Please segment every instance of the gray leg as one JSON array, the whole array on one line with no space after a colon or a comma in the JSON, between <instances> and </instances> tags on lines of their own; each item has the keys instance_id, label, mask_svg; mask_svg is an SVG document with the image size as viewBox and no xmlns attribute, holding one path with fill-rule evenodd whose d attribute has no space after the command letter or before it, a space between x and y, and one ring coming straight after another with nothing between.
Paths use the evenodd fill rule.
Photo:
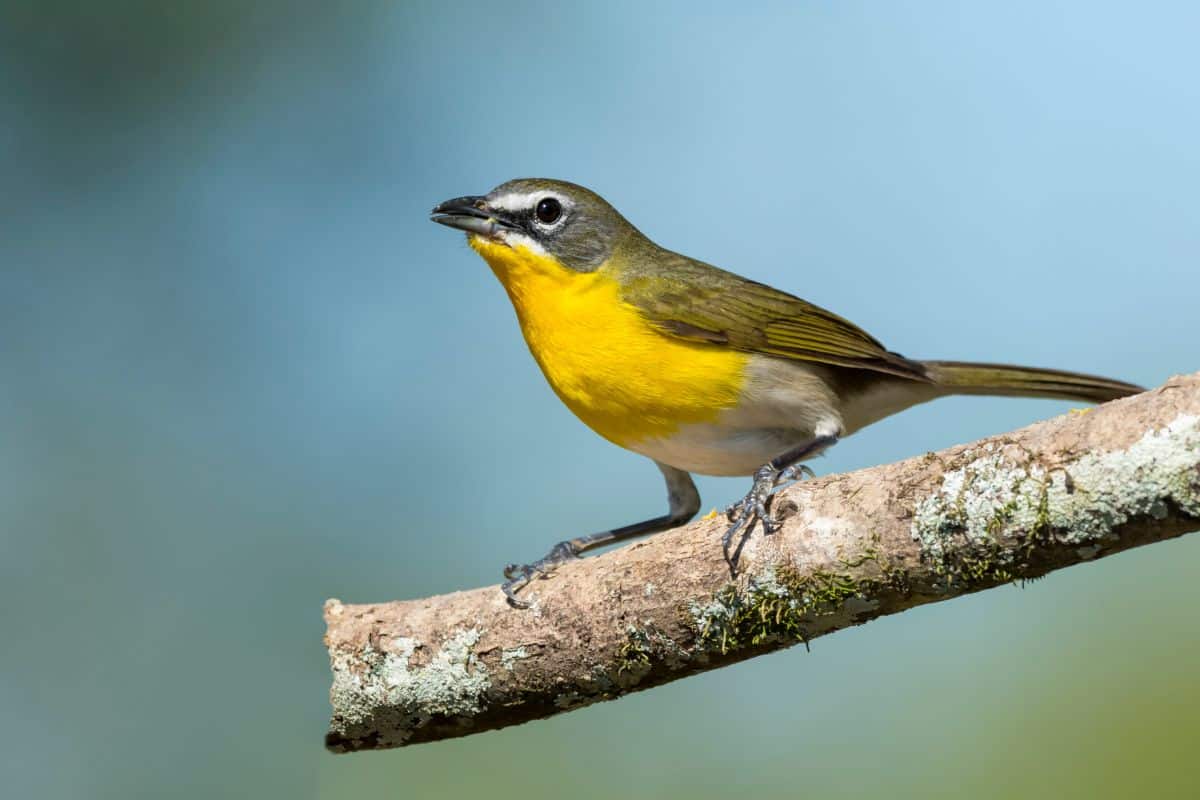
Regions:
<instances>
[{"instance_id":1,"label":"gray leg","mask_svg":"<svg viewBox=\"0 0 1200 800\"><path fill-rule=\"evenodd\" d=\"M531 564L508 564L503 573L508 580L501 587L512 606L522 608L528 607L528 603L518 600L515 593L537 575L546 575L558 564L577 557L589 550L637 536L664 531L681 525L693 518L700 508L700 497L690 475L686 472L655 461L665 479L668 493L669 509L667 514L637 523L560 542L543 558Z\"/></svg>"},{"instance_id":2,"label":"gray leg","mask_svg":"<svg viewBox=\"0 0 1200 800\"><path fill-rule=\"evenodd\" d=\"M839 437L835 435L823 435L812 439L786 451L773 459L755 472L752 487L746 496L726 509L726 515L732 524L721 539L726 559L732 568L736 563L736 551L731 559L729 548L731 541L740 530L743 534L743 538L751 533L756 522L761 523L765 533L770 534L779 526L771 517L767 508L768 499L774 491L783 484L804 477L812 477L812 471L800 462L815 455L836 443Z\"/></svg>"}]
</instances>

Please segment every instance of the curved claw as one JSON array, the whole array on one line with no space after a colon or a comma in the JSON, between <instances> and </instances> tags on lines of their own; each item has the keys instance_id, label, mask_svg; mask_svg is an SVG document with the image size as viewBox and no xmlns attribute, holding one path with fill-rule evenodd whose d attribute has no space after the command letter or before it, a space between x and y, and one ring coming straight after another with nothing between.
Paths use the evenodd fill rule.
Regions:
<instances>
[{"instance_id":1,"label":"curved claw","mask_svg":"<svg viewBox=\"0 0 1200 800\"><path fill-rule=\"evenodd\" d=\"M755 508L755 516L762 526L765 534L769 535L774 533L779 529L780 525L770 514L765 503L758 503Z\"/></svg>"},{"instance_id":2,"label":"curved claw","mask_svg":"<svg viewBox=\"0 0 1200 800\"><path fill-rule=\"evenodd\" d=\"M727 515L733 523L725 532L722 537L722 545L728 561L728 555L729 545L734 535L743 527L744 527L749 519L749 514L743 514L737 517L735 521L732 516L732 512L727 512Z\"/></svg>"},{"instance_id":3,"label":"curved claw","mask_svg":"<svg viewBox=\"0 0 1200 800\"><path fill-rule=\"evenodd\" d=\"M510 563L504 567L503 573L507 581L500 586L509 604L516 608L529 608L530 604L517 598L515 593L531 582L534 577L547 577L556 565L579 557L577 549L571 541L563 541L554 546L546 556L530 564L520 564Z\"/></svg>"},{"instance_id":4,"label":"curved claw","mask_svg":"<svg viewBox=\"0 0 1200 800\"><path fill-rule=\"evenodd\" d=\"M722 538L722 544L727 562L731 560L729 550L733 537L741 531L745 537L752 532L755 523L761 524L765 534L772 534L780 528L780 523L773 519L768 508L770 498L775 490L783 484L791 481L815 477L813 471L805 464L794 464L782 470L777 469L768 464L759 469L755 474L751 490L740 500L729 506L725 511L726 517L732 524L726 531Z\"/></svg>"},{"instance_id":5,"label":"curved claw","mask_svg":"<svg viewBox=\"0 0 1200 800\"><path fill-rule=\"evenodd\" d=\"M519 575L514 572L511 576L509 568L515 567L519 569L518 565L509 564L505 569L505 575L510 579L501 585L501 589L505 596L508 603L515 608L526 609L530 607L530 604L517 598L516 592L527 584L532 576L529 572Z\"/></svg>"},{"instance_id":6,"label":"curved claw","mask_svg":"<svg viewBox=\"0 0 1200 800\"><path fill-rule=\"evenodd\" d=\"M796 464L788 467L779 473L776 479L776 486L791 481L815 478L815 472L805 464Z\"/></svg>"},{"instance_id":7,"label":"curved claw","mask_svg":"<svg viewBox=\"0 0 1200 800\"><path fill-rule=\"evenodd\" d=\"M731 560L729 554L730 545L734 537L740 532L744 531L744 535L750 535L756 523L761 524L766 534L774 533L778 528L778 523L773 520L767 507L766 498L757 498L753 489L743 500L731 507L730 519L734 522L726 531L722 537L722 545L727 561ZM738 514L734 520L733 513Z\"/></svg>"}]
</instances>

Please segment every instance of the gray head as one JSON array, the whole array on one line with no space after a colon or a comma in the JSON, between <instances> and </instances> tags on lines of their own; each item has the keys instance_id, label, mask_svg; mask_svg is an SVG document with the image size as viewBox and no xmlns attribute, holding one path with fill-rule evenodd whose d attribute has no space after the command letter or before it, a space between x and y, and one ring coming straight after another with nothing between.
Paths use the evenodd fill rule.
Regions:
<instances>
[{"instance_id":1,"label":"gray head","mask_svg":"<svg viewBox=\"0 0 1200 800\"><path fill-rule=\"evenodd\" d=\"M594 270L606 261L623 238L635 230L616 210L597 194L581 186L563 181L544 179L515 179L502 184L484 196L466 196L444 202L433 209L433 221L514 247L523 245L533 250L547 253L568 267L583 272Z\"/></svg>"}]
</instances>

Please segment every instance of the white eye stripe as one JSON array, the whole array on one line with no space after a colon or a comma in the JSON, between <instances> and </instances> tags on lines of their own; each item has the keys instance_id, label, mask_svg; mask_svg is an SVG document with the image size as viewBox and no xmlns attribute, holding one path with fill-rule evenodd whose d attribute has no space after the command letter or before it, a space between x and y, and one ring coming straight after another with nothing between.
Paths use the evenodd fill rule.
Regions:
<instances>
[{"instance_id":1,"label":"white eye stripe","mask_svg":"<svg viewBox=\"0 0 1200 800\"><path fill-rule=\"evenodd\" d=\"M557 199L564 209L568 209L570 205L569 200L563 196L556 193L542 190L528 193L508 193L488 200L488 204L495 209L509 212L532 211L537 202L547 197Z\"/></svg>"},{"instance_id":2,"label":"white eye stripe","mask_svg":"<svg viewBox=\"0 0 1200 800\"><path fill-rule=\"evenodd\" d=\"M542 193L508 193L489 200L488 204L495 209L512 212L531 209L536 199L540 199Z\"/></svg>"}]
</instances>

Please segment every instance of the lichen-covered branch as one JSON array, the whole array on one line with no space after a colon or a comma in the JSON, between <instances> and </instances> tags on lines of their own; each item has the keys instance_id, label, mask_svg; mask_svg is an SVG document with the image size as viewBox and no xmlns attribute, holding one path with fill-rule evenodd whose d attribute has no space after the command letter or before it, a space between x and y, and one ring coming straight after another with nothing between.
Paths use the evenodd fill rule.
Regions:
<instances>
[{"instance_id":1,"label":"lichen-covered branch","mask_svg":"<svg viewBox=\"0 0 1200 800\"><path fill-rule=\"evenodd\" d=\"M1011 433L890 465L803 482L778 494L772 507L783 528L769 537L757 530L746 540L733 576L718 543L725 520L708 518L603 555L572 562L525 589L531 610L511 609L497 586L409 601L354 606L330 599L324 607L333 677L333 715L326 745L336 751L386 748L469 734L537 719L708 670L919 605L1023 579L1200 528L1200 379L1200 374L1174 379L1158 389L1088 411L1071 413Z\"/></svg>"}]
</instances>

